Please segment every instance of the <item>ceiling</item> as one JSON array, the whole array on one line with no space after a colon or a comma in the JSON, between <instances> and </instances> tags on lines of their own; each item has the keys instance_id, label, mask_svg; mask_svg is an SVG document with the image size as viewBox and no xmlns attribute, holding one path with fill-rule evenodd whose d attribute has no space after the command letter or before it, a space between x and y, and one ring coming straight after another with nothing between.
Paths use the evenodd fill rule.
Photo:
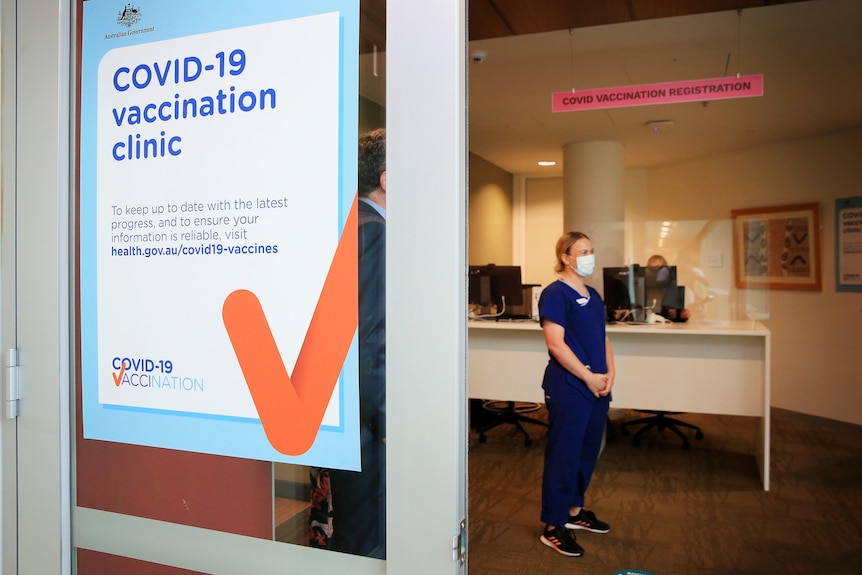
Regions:
<instances>
[{"instance_id":1,"label":"ceiling","mask_svg":"<svg viewBox=\"0 0 862 575\"><path fill-rule=\"evenodd\" d=\"M623 143L626 168L650 167L862 127L862 0L469 0L469 54L480 49L488 54L482 63L468 61L469 150L510 173L556 175L562 174L562 146L570 142L600 140ZM551 112L551 96L554 92L733 76L763 74L764 97L560 113ZM371 44L383 53L385 21L384 0L362 0L363 58L370 58ZM363 80L362 93L383 105L383 82ZM644 127L647 121L673 120L672 128L656 133ZM539 168L538 160L556 160L556 167Z\"/></svg>"},{"instance_id":2,"label":"ceiling","mask_svg":"<svg viewBox=\"0 0 862 575\"><path fill-rule=\"evenodd\" d=\"M655 166L862 127L862 2L855 0L810 0L744 9L724 11L518 35L490 37L501 33L500 23L477 26L488 38L471 40L468 51L482 50L488 53L483 63L468 62L470 151L511 173L557 175L562 173L562 146L570 142L600 140L623 143L626 168ZM551 112L551 94L556 92L740 75L764 75L764 97L559 113ZM658 6L672 4L666 0L622 0L584 3L588 6L627 7L629 16L659 13ZM545 16L520 14L515 10L500 15L514 32L548 26ZM671 120L674 126L659 133L646 128L647 121ZM556 167L539 168L538 160L556 160ZM535 4L553 6L577 4L555 1ZM589 9L586 14L597 17L601 10ZM725 5L734 3L714 1L699 4ZM555 17L569 23L558 11ZM509 0L508 4L528 4Z\"/></svg>"},{"instance_id":3,"label":"ceiling","mask_svg":"<svg viewBox=\"0 0 862 575\"><path fill-rule=\"evenodd\" d=\"M469 40L478 40L577 28L621 23L634 21L731 10L737 10L803 1L808 0L531 0L467 0L468 8ZM364 54L376 50L385 51L385 42L386 0L360 0L361 17L360 52Z\"/></svg>"},{"instance_id":4,"label":"ceiling","mask_svg":"<svg viewBox=\"0 0 862 575\"><path fill-rule=\"evenodd\" d=\"M743 9L796 2L806 0L535 0L531 2L520 0L468 0L469 40L481 40L508 36L530 34L584 27L588 27L704 13Z\"/></svg>"}]
</instances>

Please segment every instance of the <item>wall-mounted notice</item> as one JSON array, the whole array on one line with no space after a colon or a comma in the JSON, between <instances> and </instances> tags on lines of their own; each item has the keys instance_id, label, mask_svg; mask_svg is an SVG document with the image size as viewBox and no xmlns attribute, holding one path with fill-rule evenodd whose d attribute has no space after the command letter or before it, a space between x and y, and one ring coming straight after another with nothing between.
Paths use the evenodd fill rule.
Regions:
<instances>
[{"instance_id":1,"label":"wall-mounted notice","mask_svg":"<svg viewBox=\"0 0 862 575\"><path fill-rule=\"evenodd\" d=\"M862 197L835 199L836 263L836 291L842 292L862 292Z\"/></svg>"},{"instance_id":2,"label":"wall-mounted notice","mask_svg":"<svg viewBox=\"0 0 862 575\"><path fill-rule=\"evenodd\" d=\"M81 96L80 212L83 426L87 438L247 458L349 469L359 469L355 207L358 105L358 0L220 2L156 0L133 4L115 0L92 0L84 3Z\"/></svg>"}]
</instances>

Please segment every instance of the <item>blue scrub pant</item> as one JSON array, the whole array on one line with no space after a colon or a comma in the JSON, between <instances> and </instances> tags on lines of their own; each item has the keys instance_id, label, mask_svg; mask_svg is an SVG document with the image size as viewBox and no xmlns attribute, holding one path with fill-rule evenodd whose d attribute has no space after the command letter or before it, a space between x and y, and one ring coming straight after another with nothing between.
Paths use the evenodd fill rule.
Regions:
<instances>
[{"instance_id":1,"label":"blue scrub pant","mask_svg":"<svg viewBox=\"0 0 862 575\"><path fill-rule=\"evenodd\" d=\"M549 525L560 526L567 521L569 509L574 506L581 508L584 504L584 494L589 484L598 459L610 401L608 396L597 398L587 395L567 382L558 382L545 390L549 422L548 440L546 446L542 487L542 503L541 520Z\"/></svg>"}]
</instances>

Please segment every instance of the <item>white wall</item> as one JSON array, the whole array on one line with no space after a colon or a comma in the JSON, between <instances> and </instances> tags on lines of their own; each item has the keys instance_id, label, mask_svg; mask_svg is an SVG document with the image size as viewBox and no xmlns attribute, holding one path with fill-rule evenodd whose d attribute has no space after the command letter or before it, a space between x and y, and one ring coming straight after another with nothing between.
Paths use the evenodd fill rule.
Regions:
<instances>
[{"instance_id":1,"label":"white wall","mask_svg":"<svg viewBox=\"0 0 862 575\"><path fill-rule=\"evenodd\" d=\"M761 291L769 316L765 323L772 333L772 406L862 425L862 379L856 366L862 351L862 293L836 293L835 286L834 204L836 198L862 196L862 164L858 161L862 147L862 128L825 137L787 142L777 145L677 164L649 171L648 219L710 219L729 218L731 209L800 203L819 202L821 215L822 292L775 290Z\"/></svg>"},{"instance_id":2,"label":"white wall","mask_svg":"<svg viewBox=\"0 0 862 575\"><path fill-rule=\"evenodd\" d=\"M482 265L490 263L501 265L512 265L512 218L513 208L512 175L474 154L469 155L469 182L470 192L468 213L470 230L470 236L468 250L468 263L472 265Z\"/></svg>"}]
</instances>

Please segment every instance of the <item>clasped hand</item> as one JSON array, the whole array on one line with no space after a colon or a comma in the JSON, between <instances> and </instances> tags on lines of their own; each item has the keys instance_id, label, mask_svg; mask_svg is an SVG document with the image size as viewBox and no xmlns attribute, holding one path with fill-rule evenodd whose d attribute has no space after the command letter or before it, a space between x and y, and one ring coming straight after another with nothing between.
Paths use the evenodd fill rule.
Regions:
<instances>
[{"instance_id":1,"label":"clasped hand","mask_svg":"<svg viewBox=\"0 0 862 575\"><path fill-rule=\"evenodd\" d=\"M613 385L613 378L607 374L598 374L594 373L589 376L586 381L587 387L595 397L603 397L609 394Z\"/></svg>"}]
</instances>

